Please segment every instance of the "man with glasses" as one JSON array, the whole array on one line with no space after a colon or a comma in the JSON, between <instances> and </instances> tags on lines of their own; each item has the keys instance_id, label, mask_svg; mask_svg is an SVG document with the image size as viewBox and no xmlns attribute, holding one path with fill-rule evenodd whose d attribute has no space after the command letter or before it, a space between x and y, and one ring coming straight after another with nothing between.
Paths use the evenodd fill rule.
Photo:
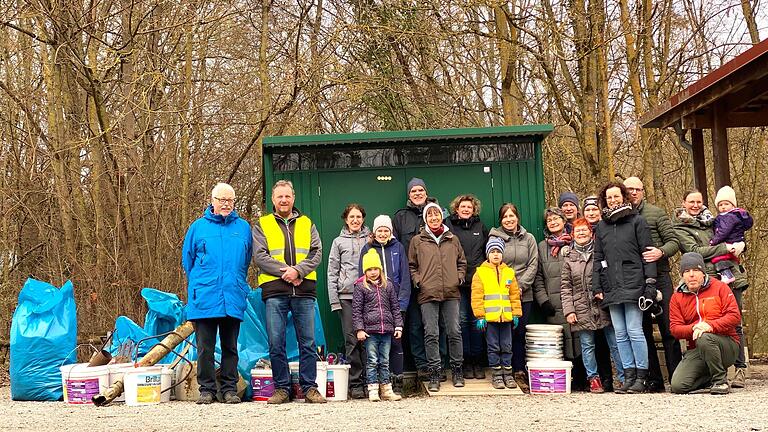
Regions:
<instances>
[{"instance_id":1,"label":"man with glasses","mask_svg":"<svg viewBox=\"0 0 768 432\"><path fill-rule=\"evenodd\" d=\"M259 268L258 280L266 307L266 327L268 335L270 357L275 388L273 396L267 401L272 405L290 402L290 374L286 350L286 327L288 312L292 313L299 350L299 382L307 403L326 403L326 398L317 390L316 377L316 346L314 338L316 287L316 269L322 260L322 245L317 229L310 219L294 207L295 195L291 181L278 180L272 188L273 213L261 217L253 226L254 262Z\"/></svg>"},{"instance_id":2,"label":"man with glasses","mask_svg":"<svg viewBox=\"0 0 768 432\"><path fill-rule=\"evenodd\" d=\"M644 184L638 177L629 177L623 182L630 195L630 201L639 214L645 218L651 233L653 246L648 248L643 254L645 262L657 262L657 288L662 294L662 313L657 316L652 316L650 309L644 313L643 328L649 350L649 374L647 388L649 392L664 392L665 390L653 334L653 319L657 320L658 325L664 347L668 376L672 376L682 357L680 345L676 338L670 333L669 308L670 300L673 293L673 288L670 276L669 258L678 253L679 249L671 220L664 210L647 202L644 198Z\"/></svg>"},{"instance_id":3,"label":"man with glasses","mask_svg":"<svg viewBox=\"0 0 768 432\"><path fill-rule=\"evenodd\" d=\"M234 209L235 197L234 189L229 184L219 183L212 190L211 203L206 209L203 216L191 224L185 236L182 252L182 264L188 278L188 292L187 319L193 321L197 339L198 357L197 372L200 394L197 404L211 404L215 394L219 400L230 404L241 402L235 391L239 378L237 369L238 357L237 342L250 288L246 279L252 252L251 228L247 221L240 218ZM217 331L221 344L221 362L220 389L217 393L214 353Z\"/></svg>"}]
</instances>

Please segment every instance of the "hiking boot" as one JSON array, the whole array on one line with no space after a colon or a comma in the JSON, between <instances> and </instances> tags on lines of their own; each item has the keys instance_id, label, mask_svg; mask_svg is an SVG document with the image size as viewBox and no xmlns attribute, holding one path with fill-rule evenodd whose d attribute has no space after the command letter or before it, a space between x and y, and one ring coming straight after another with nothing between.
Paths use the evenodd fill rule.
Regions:
<instances>
[{"instance_id":1,"label":"hiking boot","mask_svg":"<svg viewBox=\"0 0 768 432\"><path fill-rule=\"evenodd\" d=\"M379 384L368 384L368 397L369 401L373 402L377 402L381 400L379 393Z\"/></svg>"},{"instance_id":2,"label":"hiking boot","mask_svg":"<svg viewBox=\"0 0 768 432\"><path fill-rule=\"evenodd\" d=\"M462 366L454 366L452 369L452 382L454 387L465 387L465 380L463 374L463 370Z\"/></svg>"},{"instance_id":3,"label":"hiking boot","mask_svg":"<svg viewBox=\"0 0 768 432\"><path fill-rule=\"evenodd\" d=\"M746 379L746 368L736 368L734 377L731 383L731 388L744 388Z\"/></svg>"},{"instance_id":4,"label":"hiking boot","mask_svg":"<svg viewBox=\"0 0 768 432\"><path fill-rule=\"evenodd\" d=\"M440 388L440 381L441 371L440 367L435 369L430 372L430 377L428 385L428 390L432 392L437 392Z\"/></svg>"},{"instance_id":5,"label":"hiking boot","mask_svg":"<svg viewBox=\"0 0 768 432\"><path fill-rule=\"evenodd\" d=\"M205 404L212 404L214 401L214 395L210 393L206 392L202 392L204 393L201 393L199 398L197 399L196 404L200 405Z\"/></svg>"},{"instance_id":6,"label":"hiking boot","mask_svg":"<svg viewBox=\"0 0 768 432\"><path fill-rule=\"evenodd\" d=\"M491 382L494 389L505 389L505 378L503 370L499 367L497 368L493 368Z\"/></svg>"},{"instance_id":7,"label":"hiking boot","mask_svg":"<svg viewBox=\"0 0 768 432\"><path fill-rule=\"evenodd\" d=\"M710 394L717 395L724 395L730 393L730 387L727 382L722 382L724 383L713 384L710 389Z\"/></svg>"},{"instance_id":8,"label":"hiking boot","mask_svg":"<svg viewBox=\"0 0 768 432\"><path fill-rule=\"evenodd\" d=\"M392 384L380 384L380 394L381 400L388 401L398 401L403 398L399 395L394 393L392 389Z\"/></svg>"},{"instance_id":9,"label":"hiking boot","mask_svg":"<svg viewBox=\"0 0 768 432\"><path fill-rule=\"evenodd\" d=\"M505 366L504 371L504 376L503 378L505 387L510 389L518 387L517 386L516 382L514 378L514 373L511 367L507 369Z\"/></svg>"},{"instance_id":10,"label":"hiking boot","mask_svg":"<svg viewBox=\"0 0 768 432\"><path fill-rule=\"evenodd\" d=\"M631 388L635 381L636 377L636 368L624 368L624 382L620 388L615 389L615 394L627 394L629 389Z\"/></svg>"},{"instance_id":11,"label":"hiking boot","mask_svg":"<svg viewBox=\"0 0 768 432\"><path fill-rule=\"evenodd\" d=\"M599 376L594 377L589 379L590 389L590 393L597 393L595 394L603 393L605 392L601 380Z\"/></svg>"},{"instance_id":12,"label":"hiking boot","mask_svg":"<svg viewBox=\"0 0 768 432\"><path fill-rule=\"evenodd\" d=\"M272 396L268 399L267 404L282 404L290 402L290 397L288 391L284 389L279 388L274 391Z\"/></svg>"},{"instance_id":13,"label":"hiking boot","mask_svg":"<svg viewBox=\"0 0 768 432\"><path fill-rule=\"evenodd\" d=\"M474 371L474 375L476 379L485 379L486 377L485 371L485 367L478 362L475 362L473 366Z\"/></svg>"},{"instance_id":14,"label":"hiking boot","mask_svg":"<svg viewBox=\"0 0 768 432\"><path fill-rule=\"evenodd\" d=\"M350 399L365 399L366 397L365 390L361 387L352 387L349 393Z\"/></svg>"},{"instance_id":15,"label":"hiking boot","mask_svg":"<svg viewBox=\"0 0 768 432\"><path fill-rule=\"evenodd\" d=\"M529 394L530 390L529 386L528 379L524 371L518 371L514 373L514 378L518 386L525 394Z\"/></svg>"},{"instance_id":16,"label":"hiking boot","mask_svg":"<svg viewBox=\"0 0 768 432\"><path fill-rule=\"evenodd\" d=\"M633 394L637 394L646 392L646 381L648 374L648 369L636 369L636 377L633 384L628 388L628 393Z\"/></svg>"},{"instance_id":17,"label":"hiking boot","mask_svg":"<svg viewBox=\"0 0 768 432\"><path fill-rule=\"evenodd\" d=\"M227 404L237 404L241 402L241 400L237 395L235 392L226 392L223 398L223 402Z\"/></svg>"},{"instance_id":18,"label":"hiking boot","mask_svg":"<svg viewBox=\"0 0 768 432\"><path fill-rule=\"evenodd\" d=\"M325 397L319 392L317 388L313 387L306 393L305 398L305 403L326 403L327 401Z\"/></svg>"},{"instance_id":19,"label":"hiking boot","mask_svg":"<svg viewBox=\"0 0 768 432\"><path fill-rule=\"evenodd\" d=\"M467 379L475 379L474 364L470 361L468 361L464 363L463 368L463 374L466 380Z\"/></svg>"}]
</instances>

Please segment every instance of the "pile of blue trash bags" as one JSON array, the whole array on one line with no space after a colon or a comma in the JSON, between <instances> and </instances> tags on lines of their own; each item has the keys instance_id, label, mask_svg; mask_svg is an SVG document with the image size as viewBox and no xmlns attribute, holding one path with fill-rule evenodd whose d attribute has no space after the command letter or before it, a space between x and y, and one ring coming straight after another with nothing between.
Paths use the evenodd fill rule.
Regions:
<instances>
[{"instance_id":1,"label":"pile of blue trash bags","mask_svg":"<svg viewBox=\"0 0 768 432\"><path fill-rule=\"evenodd\" d=\"M18 401L53 401L62 400L63 394L60 367L76 362L77 346L77 316L73 285L69 280L60 288L44 282L28 278L19 294L18 304L12 320L10 343L10 364L11 398ZM131 360L137 360L144 356L152 347L163 339L163 334L172 331L186 321L185 306L176 294L164 292L150 288L143 288L141 294L148 308L143 327L126 316L120 316L116 320L109 350L113 356L128 355ZM259 360L270 357L265 318L265 308L260 288L250 292L238 340L239 359L238 370L242 377L249 383L251 370ZM188 361L195 361L197 357L193 335L162 359L161 363L173 363L181 353ZM296 361L299 357L293 322L289 315L286 342L289 361ZM315 325L315 340L318 345L326 345L322 325ZM321 323L318 305L315 303L315 323ZM216 358L220 357L220 349L217 343ZM250 385L245 396L250 396Z\"/></svg>"}]
</instances>

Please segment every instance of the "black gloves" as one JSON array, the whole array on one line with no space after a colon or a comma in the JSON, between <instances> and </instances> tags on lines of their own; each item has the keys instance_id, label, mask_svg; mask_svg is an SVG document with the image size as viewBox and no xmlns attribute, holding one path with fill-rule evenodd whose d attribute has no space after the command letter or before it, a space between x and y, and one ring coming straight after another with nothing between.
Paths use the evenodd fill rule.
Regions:
<instances>
[{"instance_id":1,"label":"black gloves","mask_svg":"<svg viewBox=\"0 0 768 432\"><path fill-rule=\"evenodd\" d=\"M556 314L556 310L552 304L549 300L548 300L543 303L540 305L542 311L546 316L551 317L555 315Z\"/></svg>"}]
</instances>

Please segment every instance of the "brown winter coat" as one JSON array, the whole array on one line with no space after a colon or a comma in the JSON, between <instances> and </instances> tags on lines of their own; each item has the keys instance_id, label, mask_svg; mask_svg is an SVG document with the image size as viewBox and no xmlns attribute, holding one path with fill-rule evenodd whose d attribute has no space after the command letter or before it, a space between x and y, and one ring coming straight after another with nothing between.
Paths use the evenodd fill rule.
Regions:
<instances>
[{"instance_id":1,"label":"brown winter coat","mask_svg":"<svg viewBox=\"0 0 768 432\"><path fill-rule=\"evenodd\" d=\"M418 303L423 304L435 301L439 302L460 298L459 285L464 281L466 276L467 262L462 248L459 239L447 229L442 235L438 244L425 226L411 241L408 254L413 289L418 289Z\"/></svg>"},{"instance_id":2,"label":"brown winter coat","mask_svg":"<svg viewBox=\"0 0 768 432\"><path fill-rule=\"evenodd\" d=\"M611 325L609 311L600 308L599 301L595 299L592 291L593 253L590 251L586 260L574 246L565 257L562 268L561 279L561 296L563 312L566 317L572 313L576 313L577 323L571 325L571 331L598 330Z\"/></svg>"}]
</instances>

